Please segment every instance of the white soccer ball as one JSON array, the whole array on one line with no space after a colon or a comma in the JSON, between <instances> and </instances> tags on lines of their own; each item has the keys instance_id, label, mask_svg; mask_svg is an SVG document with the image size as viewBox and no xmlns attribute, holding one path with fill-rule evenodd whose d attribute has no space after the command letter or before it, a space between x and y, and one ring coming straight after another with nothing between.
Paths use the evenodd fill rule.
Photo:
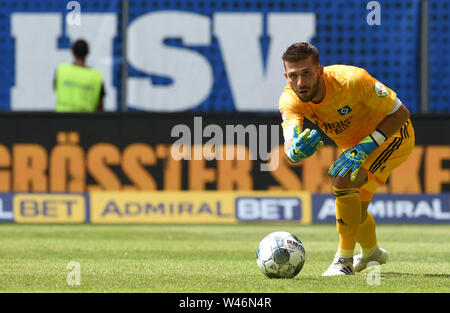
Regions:
<instances>
[{"instance_id":1,"label":"white soccer ball","mask_svg":"<svg viewBox=\"0 0 450 313\"><path fill-rule=\"evenodd\" d=\"M288 232L281 231L271 233L262 239L257 250L257 264L260 270L269 278L294 278L301 270L305 262L305 250L301 241L294 235Z\"/></svg>"}]
</instances>

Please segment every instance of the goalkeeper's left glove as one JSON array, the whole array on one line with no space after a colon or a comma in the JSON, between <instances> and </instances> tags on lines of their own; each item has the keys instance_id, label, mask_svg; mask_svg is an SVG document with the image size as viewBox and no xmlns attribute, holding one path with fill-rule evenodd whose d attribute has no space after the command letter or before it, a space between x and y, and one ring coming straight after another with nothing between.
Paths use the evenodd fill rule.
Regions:
<instances>
[{"instance_id":1,"label":"goalkeeper's left glove","mask_svg":"<svg viewBox=\"0 0 450 313\"><path fill-rule=\"evenodd\" d=\"M337 173L339 177L344 177L351 168L351 174L350 179L352 182L355 181L357 175L360 169L366 160L369 154L377 148L387 139L383 132L377 129L371 134L366 137L362 140L355 146L343 152L337 160L333 164L329 169L328 173L334 177Z\"/></svg>"}]
</instances>

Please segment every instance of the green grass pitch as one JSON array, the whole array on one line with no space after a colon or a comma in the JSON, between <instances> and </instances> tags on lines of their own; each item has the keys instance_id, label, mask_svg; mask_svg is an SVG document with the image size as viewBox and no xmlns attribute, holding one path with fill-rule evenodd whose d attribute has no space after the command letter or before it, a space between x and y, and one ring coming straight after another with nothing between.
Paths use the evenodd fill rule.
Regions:
<instances>
[{"instance_id":1,"label":"green grass pitch","mask_svg":"<svg viewBox=\"0 0 450 313\"><path fill-rule=\"evenodd\" d=\"M337 247L338 239L334 225L256 224L221 225L35 225L0 224L0 292L96 292L205 293L262 293L345 292L431 292L450 293L450 225L378 225L377 232L380 245L390 253L390 261L381 267L379 285L368 284L370 269L352 276L338 277L320 277L331 262ZM300 274L293 279L268 279L257 268L255 257L258 243L267 233L283 229L296 234L302 241L306 250L306 263ZM72 261L78 262L80 266L80 285L69 285L66 281L72 270L66 266Z\"/></svg>"}]
</instances>

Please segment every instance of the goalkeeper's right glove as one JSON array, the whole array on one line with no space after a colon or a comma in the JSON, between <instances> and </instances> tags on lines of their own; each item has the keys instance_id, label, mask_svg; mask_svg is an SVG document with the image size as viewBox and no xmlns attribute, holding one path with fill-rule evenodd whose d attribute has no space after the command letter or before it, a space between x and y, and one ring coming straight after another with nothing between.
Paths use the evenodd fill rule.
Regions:
<instances>
[{"instance_id":1,"label":"goalkeeper's right glove","mask_svg":"<svg viewBox=\"0 0 450 313\"><path fill-rule=\"evenodd\" d=\"M301 134L300 129L297 125L294 129L294 135L292 144L287 153L289 158L293 162L298 162L303 160L309 157L322 147L324 143L321 139L319 132L316 130L305 129Z\"/></svg>"}]
</instances>

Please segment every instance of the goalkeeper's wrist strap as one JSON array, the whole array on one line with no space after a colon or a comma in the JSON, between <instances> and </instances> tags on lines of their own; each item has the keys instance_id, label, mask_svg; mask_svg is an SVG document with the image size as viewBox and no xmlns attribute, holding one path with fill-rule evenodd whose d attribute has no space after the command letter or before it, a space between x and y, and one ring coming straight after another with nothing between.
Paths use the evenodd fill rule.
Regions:
<instances>
[{"instance_id":1,"label":"goalkeeper's wrist strap","mask_svg":"<svg viewBox=\"0 0 450 313\"><path fill-rule=\"evenodd\" d=\"M374 142L379 146L384 143L387 139L386 135L380 130L378 129L376 129L373 133L368 136L374 141L372 142Z\"/></svg>"}]
</instances>

